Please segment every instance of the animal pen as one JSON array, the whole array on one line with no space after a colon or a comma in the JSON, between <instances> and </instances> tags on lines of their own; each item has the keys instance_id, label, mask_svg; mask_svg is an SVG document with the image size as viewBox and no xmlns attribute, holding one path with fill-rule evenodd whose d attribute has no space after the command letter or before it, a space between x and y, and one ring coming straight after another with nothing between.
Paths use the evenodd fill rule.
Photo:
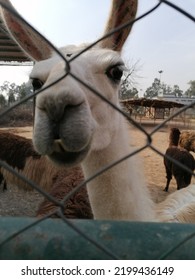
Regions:
<instances>
[{"instance_id":1,"label":"animal pen","mask_svg":"<svg viewBox=\"0 0 195 280\"><path fill-rule=\"evenodd\" d=\"M22 179L33 188L49 199L55 202L58 207L56 211L60 219L50 219L51 214L41 218L0 217L0 259L67 259L71 260L76 259L181 259L195 259L195 224L137 222L127 221L99 220L71 220L66 218L63 213L63 207L62 203L54 199L46 192L33 182L21 175L14 169L3 161L0 161L0 165ZM156 132L167 124L171 120L187 110L195 106L195 102L187 106L183 106L171 115L155 126L149 134L140 123L113 104L94 88L92 88L83 81L78 79L78 81L82 86L87 88L95 95L126 117L130 124L142 132L146 139L145 144L140 148L118 160L117 162L112 162L109 166L105 166L90 178L85 178L85 182L77 187L64 198L63 202L66 206L66 201L85 184L93 180L98 176L131 157L146 149L151 149L163 157L162 152L156 149L153 145L153 137ZM60 53L60 58L66 67L67 72L65 76L69 75L74 76L71 72L71 64L78 59L80 55L104 39L110 36L119 30L131 25L154 12L163 5L167 5L179 12L178 16L184 16L194 24L195 18L170 2L162 0L154 7L146 13L132 21L128 22L92 44L73 57L70 61ZM0 117L4 116L13 109L44 91L43 89L26 97L6 110L0 113ZM27 22L27 25L47 43L53 50L59 54L58 50L44 36L40 34ZM52 85L56 84L60 81L61 77L57 78ZM6 8L5 2L0 1L1 4ZM18 17L9 7L7 9Z\"/></svg>"},{"instance_id":2,"label":"animal pen","mask_svg":"<svg viewBox=\"0 0 195 280\"><path fill-rule=\"evenodd\" d=\"M158 123L159 120L163 120L169 117L174 115L175 112L180 108L184 107L184 104L177 102L168 101L160 99L136 98L133 99L121 100L121 105L125 112L133 118L143 124L149 123L149 122L153 121L153 123ZM194 114L189 115L189 110L192 111L191 109L187 110L186 110L177 116L170 119L169 122L173 126L177 126L175 127L182 125L186 128L190 128L191 126L191 119ZM192 125L193 127L193 122Z\"/></svg>"}]
</instances>

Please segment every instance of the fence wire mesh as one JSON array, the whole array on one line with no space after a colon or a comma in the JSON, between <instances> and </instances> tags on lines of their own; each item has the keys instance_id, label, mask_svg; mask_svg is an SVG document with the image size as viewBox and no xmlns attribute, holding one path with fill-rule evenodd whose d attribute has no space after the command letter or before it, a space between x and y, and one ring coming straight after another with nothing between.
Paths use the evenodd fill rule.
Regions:
<instances>
[{"instance_id":1,"label":"fence wire mesh","mask_svg":"<svg viewBox=\"0 0 195 280\"><path fill-rule=\"evenodd\" d=\"M185 16L187 20L191 20L194 24L195 20L195 17L169 1L165 1L161 0L151 9L149 11L138 17L133 21L127 23L121 26L89 45L74 56L67 60L55 46L26 21L23 18L22 21L26 24L36 33L53 49L63 62L65 66L65 71L63 76L59 77L51 84L46 87L27 96L18 102L17 102L4 111L0 113L1 118L22 104L32 99L49 88L55 85L69 75L79 83L88 89L106 103L125 117L133 127L142 132L146 138L144 145L134 150L134 152L129 154L122 158L121 158L107 166L102 167L102 169L89 178L85 178L84 182L76 187L63 198L62 202L53 197L46 191L32 181L27 178L5 162L5 161L0 160L0 166L11 172L16 176L28 184L32 188L41 194L50 201L59 207L54 211L43 217L32 221L31 223L7 237L0 245L0 250L13 239L37 225L49 218L54 214L58 215L62 221L80 235L90 243L101 250L111 259L120 259L120 257L112 250L91 237L89 233L78 227L73 221L66 218L64 214L64 209L66 206L66 202L77 192L88 183L98 176L117 165L128 158L140 153L142 151L149 148L163 157L164 153L158 149L153 144L153 138L156 133L168 123L176 117L187 111L190 108L194 108L195 104L195 101L188 105L182 107L158 124L149 132L137 121L123 110L112 103L99 92L98 89L93 88L73 73L71 71L71 63L77 60L82 54L90 49L106 38L118 31L139 21L145 17L149 17L155 10L160 9L162 5L166 5L179 12L179 16ZM183 246L184 244L195 236L195 231L189 234L169 250L161 253L160 258L169 258L169 255L180 246ZM195 177L195 174L186 167L176 161L171 159L174 162L183 168L187 170ZM15 14L16 17L21 17L17 14ZM0 4L4 5L0 0ZM14 12L8 9L13 14Z\"/></svg>"}]
</instances>

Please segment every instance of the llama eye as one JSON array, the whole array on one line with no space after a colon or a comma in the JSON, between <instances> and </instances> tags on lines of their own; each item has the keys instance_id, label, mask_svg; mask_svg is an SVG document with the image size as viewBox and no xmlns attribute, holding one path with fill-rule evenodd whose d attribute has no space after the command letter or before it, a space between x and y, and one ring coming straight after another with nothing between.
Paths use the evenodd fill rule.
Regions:
<instances>
[{"instance_id":1,"label":"llama eye","mask_svg":"<svg viewBox=\"0 0 195 280\"><path fill-rule=\"evenodd\" d=\"M44 83L40 80L38 79L33 79L32 82L33 90L35 91L41 89Z\"/></svg>"},{"instance_id":2,"label":"llama eye","mask_svg":"<svg viewBox=\"0 0 195 280\"><path fill-rule=\"evenodd\" d=\"M108 77L109 78L116 83L120 82L121 78L123 74L124 67L121 65L117 65L113 66L107 69L106 74Z\"/></svg>"}]
</instances>

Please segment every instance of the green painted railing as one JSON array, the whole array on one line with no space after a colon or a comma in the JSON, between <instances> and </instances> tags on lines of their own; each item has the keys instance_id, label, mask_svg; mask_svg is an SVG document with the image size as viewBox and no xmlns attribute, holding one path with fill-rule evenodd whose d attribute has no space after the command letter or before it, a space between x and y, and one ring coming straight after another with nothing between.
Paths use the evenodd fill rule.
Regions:
<instances>
[{"instance_id":1,"label":"green painted railing","mask_svg":"<svg viewBox=\"0 0 195 280\"><path fill-rule=\"evenodd\" d=\"M179 224L140 223L132 222L101 221L83 220L72 220L74 225L96 242L98 242L109 250L120 259L160 259L164 258L169 259L195 259L195 225ZM112 257L93 244L71 228L63 221L59 219L48 219L15 236L12 240L6 240L11 236L27 226L35 222L37 219L29 218L0 217L0 259L73 259L111 259Z\"/></svg>"}]
</instances>

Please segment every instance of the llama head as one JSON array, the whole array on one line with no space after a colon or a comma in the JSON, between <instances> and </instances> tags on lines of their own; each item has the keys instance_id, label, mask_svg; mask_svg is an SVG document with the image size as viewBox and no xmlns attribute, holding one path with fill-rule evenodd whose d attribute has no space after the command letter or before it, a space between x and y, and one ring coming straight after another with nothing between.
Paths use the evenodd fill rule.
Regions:
<instances>
[{"instance_id":1,"label":"llama head","mask_svg":"<svg viewBox=\"0 0 195 280\"><path fill-rule=\"evenodd\" d=\"M169 138L170 144L173 145L178 146L180 135L181 133L179 129L177 128L171 128Z\"/></svg>"},{"instance_id":2,"label":"llama head","mask_svg":"<svg viewBox=\"0 0 195 280\"><path fill-rule=\"evenodd\" d=\"M60 53L64 56L65 60L58 54L40 37L20 20L10 13L6 9L2 8L2 16L9 31L14 38L28 55L36 61L35 65L30 76L33 86L35 90L42 90L37 94L36 101L33 142L36 149L40 154L47 155L53 160L64 165L68 165L80 163L90 152L102 150L107 147L110 143L119 126L120 114L116 112L113 108L95 94L90 88L97 90L103 97L118 106L118 91L124 66L120 53L125 42L131 30L131 25L114 33L100 42L96 46L85 51L81 54L77 55L86 46L68 46L60 49ZM137 11L137 0L114 0L112 4L112 9L105 30L105 34L109 33L115 28L134 19ZM14 9L8 0L2 1ZM82 81L89 86L87 87L79 81Z\"/></svg>"}]
</instances>

